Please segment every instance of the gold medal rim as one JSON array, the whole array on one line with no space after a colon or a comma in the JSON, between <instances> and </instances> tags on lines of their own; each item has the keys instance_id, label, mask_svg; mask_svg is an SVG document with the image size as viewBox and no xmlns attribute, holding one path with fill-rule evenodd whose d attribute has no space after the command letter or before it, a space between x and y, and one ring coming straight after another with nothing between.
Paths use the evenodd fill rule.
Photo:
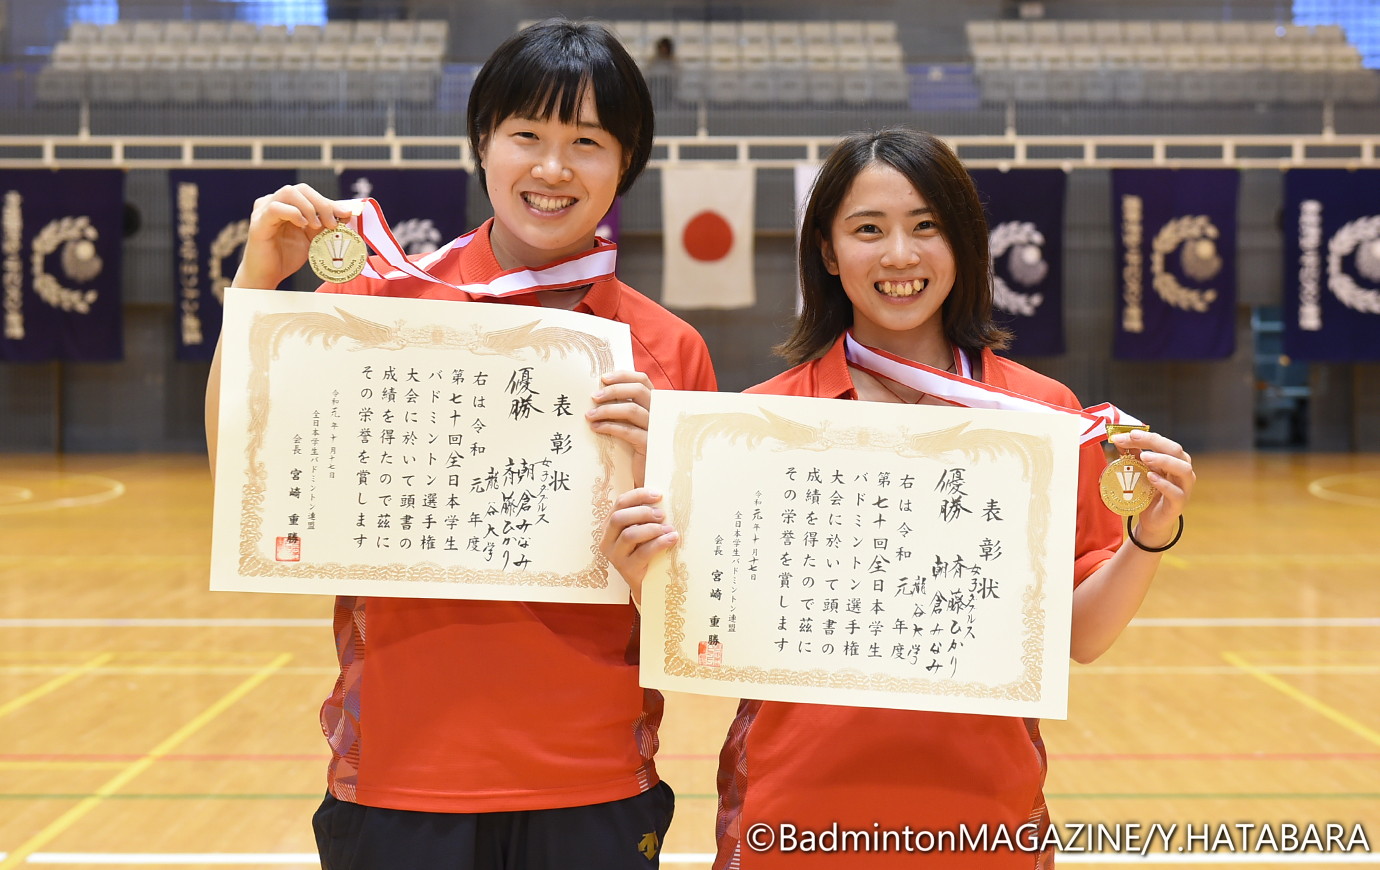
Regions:
<instances>
[{"instance_id":1,"label":"gold medal rim","mask_svg":"<svg viewBox=\"0 0 1380 870\"><path fill-rule=\"evenodd\" d=\"M310 242L308 260L314 274L323 280L332 283L344 283L359 277L368 261L368 247L360 234L345 224L339 225L321 230ZM344 269L338 271L320 263L329 260L324 251L326 237L333 232L339 232L350 237L350 250L361 249L357 256L346 261L350 264Z\"/></svg>"},{"instance_id":2,"label":"gold medal rim","mask_svg":"<svg viewBox=\"0 0 1380 870\"><path fill-rule=\"evenodd\" d=\"M1101 497L1105 505L1113 512L1123 516L1132 516L1142 512L1153 498L1155 490L1144 475L1149 473L1148 467L1137 458L1130 456L1120 456L1106 467L1100 477L1099 484ZM1140 467L1143 476L1135 491L1137 497L1128 503L1122 496L1122 491L1115 475L1115 467L1125 463L1133 463Z\"/></svg>"}]
</instances>

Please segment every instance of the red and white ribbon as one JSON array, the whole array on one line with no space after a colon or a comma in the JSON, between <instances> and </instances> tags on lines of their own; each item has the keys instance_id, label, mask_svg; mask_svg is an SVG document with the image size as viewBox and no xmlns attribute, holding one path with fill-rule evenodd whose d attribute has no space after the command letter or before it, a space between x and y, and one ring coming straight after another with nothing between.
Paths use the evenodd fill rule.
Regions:
<instances>
[{"instance_id":1,"label":"red and white ribbon","mask_svg":"<svg viewBox=\"0 0 1380 870\"><path fill-rule=\"evenodd\" d=\"M1140 421L1109 403L1105 403L1081 410L1065 408L971 379L971 366L965 353L955 350L958 374L947 372L857 343L850 330L845 337L845 354L849 364L873 375L887 378L955 406L964 407L1069 414L1081 418L1085 426L1079 444L1104 440L1107 424L1143 425Z\"/></svg>"},{"instance_id":2,"label":"red and white ribbon","mask_svg":"<svg viewBox=\"0 0 1380 870\"><path fill-rule=\"evenodd\" d=\"M615 270L617 245L596 236L596 247L537 269L520 268L504 272L488 283L457 285L434 276L428 270L452 251L467 246L479 230L462 235L449 244L414 261L409 259L392 233L378 203L372 197L359 202L358 231L371 248L392 268L382 273L367 263L361 275L384 280L419 279L478 296L506 297L546 290L568 289L594 283L612 277Z\"/></svg>"}]
</instances>

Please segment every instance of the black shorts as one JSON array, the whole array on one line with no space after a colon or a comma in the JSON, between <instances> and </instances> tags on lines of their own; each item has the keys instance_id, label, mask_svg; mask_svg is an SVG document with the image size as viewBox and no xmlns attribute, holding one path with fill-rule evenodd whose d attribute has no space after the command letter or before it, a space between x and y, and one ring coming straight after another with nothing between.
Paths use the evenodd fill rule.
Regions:
<instances>
[{"instance_id":1,"label":"black shorts","mask_svg":"<svg viewBox=\"0 0 1380 870\"><path fill-rule=\"evenodd\" d=\"M613 870L644 870L659 867L660 848L674 813L674 792L664 781L645 793L621 800L587 806L542 810L463 814L419 812L370 807L339 800L328 794L312 819L323 870Z\"/></svg>"}]
</instances>

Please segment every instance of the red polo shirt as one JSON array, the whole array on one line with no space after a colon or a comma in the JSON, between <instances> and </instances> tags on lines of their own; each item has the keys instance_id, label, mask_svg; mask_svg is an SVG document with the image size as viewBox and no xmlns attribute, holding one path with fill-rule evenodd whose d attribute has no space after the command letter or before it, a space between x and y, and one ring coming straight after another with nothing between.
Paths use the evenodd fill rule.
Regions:
<instances>
[{"instance_id":1,"label":"red polo shirt","mask_svg":"<svg viewBox=\"0 0 1380 870\"><path fill-rule=\"evenodd\" d=\"M1042 855L1008 851L848 853L753 852L742 840L753 824L794 824L799 831L825 831L836 823L840 831L956 831L959 826L1006 825L1013 832L1031 822L1040 830L1049 822L1042 791L1047 759L1036 719L744 700L721 753L719 776L720 809L717 868L910 868L927 859L944 868L1028 868L1040 866ZM1097 442L1080 449L1075 558L1070 580L1078 584L1112 555L1122 540L1118 518L1102 505L1097 481L1105 462ZM768 394L857 399L840 339L826 354L746 391ZM980 361L983 382L1061 406L1079 408L1072 391L1055 381L985 350Z\"/></svg>"},{"instance_id":2,"label":"red polo shirt","mask_svg":"<svg viewBox=\"0 0 1380 870\"><path fill-rule=\"evenodd\" d=\"M584 605L487 601L339 597L335 609L335 630L341 673L334 691L322 706L321 721L332 750L327 786L338 799L393 809L458 813L512 811L588 805L635 796L659 782L653 760L663 702L659 693L638 686L638 628L633 605ZM659 388L713 391L717 385L706 346L694 328L614 278L594 283L576 310L630 325L635 365ZM503 271L493 256L487 223L464 247L452 247L429 271L454 284L487 283ZM344 284L323 286L320 291L532 305L532 299L476 299L415 278L391 281L361 277Z\"/></svg>"}]
</instances>

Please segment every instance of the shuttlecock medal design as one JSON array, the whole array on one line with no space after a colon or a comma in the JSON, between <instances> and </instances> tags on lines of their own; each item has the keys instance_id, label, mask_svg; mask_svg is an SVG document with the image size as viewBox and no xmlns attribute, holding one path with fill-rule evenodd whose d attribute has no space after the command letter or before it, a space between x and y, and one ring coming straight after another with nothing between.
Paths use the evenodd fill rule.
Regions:
<instances>
[{"instance_id":1,"label":"shuttlecock medal design","mask_svg":"<svg viewBox=\"0 0 1380 870\"><path fill-rule=\"evenodd\" d=\"M1100 477L1100 491L1103 502L1112 511L1123 516L1137 515L1147 507L1155 494L1155 490L1148 480L1149 469L1133 452L1120 452L1119 456L1108 465ZM1137 425L1108 424L1107 429L1109 436L1137 429L1148 430L1149 426Z\"/></svg>"},{"instance_id":2,"label":"shuttlecock medal design","mask_svg":"<svg viewBox=\"0 0 1380 870\"><path fill-rule=\"evenodd\" d=\"M341 221L335 227L324 229L313 238L310 244L308 260L314 273L323 280L332 283L343 283L351 280L361 274L368 260L368 247L361 236Z\"/></svg>"}]
</instances>

